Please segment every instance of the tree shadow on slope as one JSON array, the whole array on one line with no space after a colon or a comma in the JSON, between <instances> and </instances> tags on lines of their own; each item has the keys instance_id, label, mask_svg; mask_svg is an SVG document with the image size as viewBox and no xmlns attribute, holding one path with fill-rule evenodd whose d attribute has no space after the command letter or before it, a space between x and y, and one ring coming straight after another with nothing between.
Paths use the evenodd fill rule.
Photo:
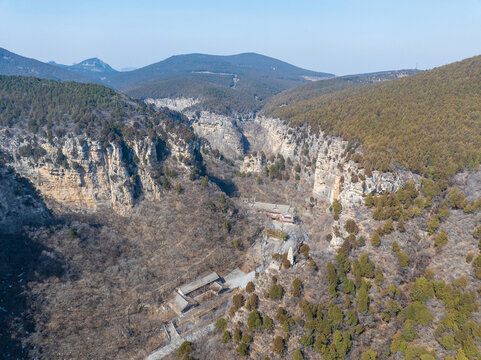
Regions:
<instances>
[{"instance_id":1,"label":"tree shadow on slope","mask_svg":"<svg viewBox=\"0 0 481 360\"><path fill-rule=\"evenodd\" d=\"M26 235L21 235L0 235L0 323L4 325L0 326L0 346L2 350L2 357L6 359L31 358L31 353L33 349L30 344L29 337L36 329L35 321L30 310L30 300L28 282L41 282L50 277L61 277L64 272L63 263L55 252L47 247L33 241Z\"/></svg>"},{"instance_id":2,"label":"tree shadow on slope","mask_svg":"<svg viewBox=\"0 0 481 360\"><path fill-rule=\"evenodd\" d=\"M23 226L38 226L47 225L54 219L30 181L16 174L13 169L6 167L0 163L0 198L2 202L0 209L3 213L0 220L0 350L0 359L16 359L31 358L35 354L30 336L36 329L36 324L32 312L32 299L30 292L29 283L34 282L40 283L49 278L62 276L65 268L61 259L57 252L31 239L29 235L21 231Z\"/></svg>"},{"instance_id":3,"label":"tree shadow on slope","mask_svg":"<svg viewBox=\"0 0 481 360\"><path fill-rule=\"evenodd\" d=\"M237 196L238 194L238 189L236 185L232 180L233 179L224 179L217 177L213 176L209 173L209 180L215 183L224 193L230 197Z\"/></svg>"}]
</instances>

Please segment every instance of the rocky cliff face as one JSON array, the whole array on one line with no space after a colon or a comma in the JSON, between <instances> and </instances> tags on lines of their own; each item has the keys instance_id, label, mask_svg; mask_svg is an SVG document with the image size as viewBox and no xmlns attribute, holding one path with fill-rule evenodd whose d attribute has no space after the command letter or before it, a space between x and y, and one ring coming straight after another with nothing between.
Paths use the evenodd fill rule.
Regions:
<instances>
[{"instance_id":1,"label":"rocky cliff face","mask_svg":"<svg viewBox=\"0 0 481 360\"><path fill-rule=\"evenodd\" d=\"M196 116L193 114L189 114L193 120L192 122L192 126L196 134L201 137L207 139L213 148L217 149L226 156L230 158L236 158L243 155L248 150L248 145L243 133L238 124L237 120L230 117L211 113L206 111L202 111Z\"/></svg>"},{"instance_id":2,"label":"rocky cliff face","mask_svg":"<svg viewBox=\"0 0 481 360\"><path fill-rule=\"evenodd\" d=\"M158 107L166 107L172 110L179 111L183 111L188 108L200 103L200 100L191 98L173 98L175 99L167 98L161 98L155 99L149 98L144 101L149 104L153 104Z\"/></svg>"},{"instance_id":3,"label":"rocky cliff face","mask_svg":"<svg viewBox=\"0 0 481 360\"><path fill-rule=\"evenodd\" d=\"M395 173L374 171L369 177L365 176L364 171L353 161L347 155L348 142L338 137L327 136L321 132L314 132L307 126L293 129L281 120L262 116L254 116L247 118L235 118L215 114L204 111L197 113L189 112L188 107L196 103L194 99L150 99L149 102L159 106L164 106L174 109L188 109L185 113L189 118L196 134L208 140L212 147L230 157L244 156L244 161L239 170L246 173L261 173L266 165L265 156L279 154L297 164L303 169L300 174L303 180L311 184L312 188L312 195L323 203L326 208L337 198L346 209L362 202L363 194L389 190L394 192L407 181L412 180L419 184L420 179L417 175L401 169Z\"/></svg>"},{"instance_id":4,"label":"rocky cliff face","mask_svg":"<svg viewBox=\"0 0 481 360\"><path fill-rule=\"evenodd\" d=\"M83 212L89 212L112 208L121 215L127 213L139 199L158 200L162 195L162 177L165 166L177 167L185 176L190 170L193 160L200 151L200 141L186 139L167 131L169 137L161 147L167 149L168 157L159 153L159 144L150 137L137 138L122 142L101 143L97 140L86 137L78 138L69 133L62 138L48 139L44 137L35 137L21 130L0 133L0 150L9 155L9 163L17 173L29 179L45 198L56 206ZM312 195L326 211L336 198L348 212L350 208L361 203L364 193L397 189L407 180L419 181L418 177L406 171L391 173L372 172L368 177L348 155L348 143L339 138L312 131L307 125L293 129L279 119L257 116L244 119L238 119L206 112L189 112L188 108L197 102L193 99L158 99L148 101L159 107L187 109L186 114L195 133L208 140L211 146L231 158L245 157L239 171L247 173L261 173L266 168L268 157L280 155L298 167L296 177L312 188Z\"/></svg>"},{"instance_id":5,"label":"rocky cliff face","mask_svg":"<svg viewBox=\"0 0 481 360\"><path fill-rule=\"evenodd\" d=\"M285 159L289 159L301 167L301 178L312 185L312 195L327 204L331 204L333 200L337 199L346 206L361 201L363 194L385 191L395 191L407 181L412 180L419 184L419 176L405 170L399 169L396 173L373 171L371 176L367 176L361 168L347 155L348 142L338 137L328 136L322 133L313 133L307 126L297 129L293 129L278 119L266 118L255 118L254 120L243 124L244 133L253 150L261 152L267 156L281 154ZM245 156L241 170L245 172L261 172L265 162L259 152ZM361 148L356 152L362 152Z\"/></svg>"},{"instance_id":6,"label":"rocky cliff face","mask_svg":"<svg viewBox=\"0 0 481 360\"><path fill-rule=\"evenodd\" d=\"M236 158L244 155L248 148L248 143L245 138L240 124L243 120L206 111L191 111L189 108L200 102L198 99L184 98L168 99L170 98L162 98L160 99L147 99L146 102L150 104L154 104L157 108L166 107L172 110L181 111L191 120L191 125L198 136L202 137L210 143L212 147L218 150L224 155L230 158Z\"/></svg>"},{"instance_id":7,"label":"rocky cliff face","mask_svg":"<svg viewBox=\"0 0 481 360\"><path fill-rule=\"evenodd\" d=\"M20 232L24 226L32 226L48 224L52 220L52 216L32 185L27 179L17 176L12 168L7 167L0 163L0 235L14 234Z\"/></svg>"},{"instance_id":8,"label":"rocky cliff face","mask_svg":"<svg viewBox=\"0 0 481 360\"><path fill-rule=\"evenodd\" d=\"M395 191L408 181L412 180L419 186L421 180L419 176L403 169L392 172L384 172L374 171L368 174L352 159L355 153L362 153L362 148L351 149L348 142L334 136L328 136L321 132L315 132L306 125L294 129L279 119L257 116L246 119L236 119L204 112L199 115L188 113L194 130L198 135L207 139L213 147L230 156L245 156L240 168L241 173L261 174L274 162L269 160L273 156L281 156L290 163L295 164L297 171L296 175L303 184L311 188L311 197L323 211L328 211L335 198L343 207L342 217L332 224L340 229L345 220L358 216L366 194L388 191ZM336 247L342 243L342 237L336 236L333 230L331 246Z\"/></svg>"},{"instance_id":9,"label":"rocky cliff face","mask_svg":"<svg viewBox=\"0 0 481 360\"><path fill-rule=\"evenodd\" d=\"M54 207L83 212L91 212L113 208L118 214L125 214L139 198L150 200L158 199L163 191L158 171L163 171L163 166L169 165L184 172L188 171L189 167L183 163L193 158L200 145L196 139L188 142L170 137L166 144L169 154L167 159L160 161L159 145L148 137L123 143L112 142L106 147L98 141L87 137L81 139L71 136L49 142L44 138L33 138L20 132L9 132L7 137L4 133L0 134L0 150L9 155L10 160L8 164L19 174L29 179L49 203ZM39 156L30 156L27 149L42 149Z\"/></svg>"}]
</instances>

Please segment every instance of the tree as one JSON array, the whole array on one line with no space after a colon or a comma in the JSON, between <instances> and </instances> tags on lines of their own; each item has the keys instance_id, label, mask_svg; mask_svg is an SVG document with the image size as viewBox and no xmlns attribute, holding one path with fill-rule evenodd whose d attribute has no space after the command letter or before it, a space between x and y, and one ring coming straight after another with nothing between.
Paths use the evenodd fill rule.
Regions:
<instances>
[{"instance_id":1,"label":"tree","mask_svg":"<svg viewBox=\"0 0 481 360\"><path fill-rule=\"evenodd\" d=\"M302 282L297 278L295 278L292 283L293 292L292 293L294 297L300 297L301 292Z\"/></svg>"},{"instance_id":2,"label":"tree","mask_svg":"<svg viewBox=\"0 0 481 360\"><path fill-rule=\"evenodd\" d=\"M230 342L231 338L231 336L230 332L226 330L223 335L222 340L223 343L225 344L229 342Z\"/></svg>"},{"instance_id":3,"label":"tree","mask_svg":"<svg viewBox=\"0 0 481 360\"><path fill-rule=\"evenodd\" d=\"M375 275L375 281L376 285L380 286L383 282L383 274L381 270L379 269L377 269Z\"/></svg>"},{"instance_id":4,"label":"tree","mask_svg":"<svg viewBox=\"0 0 481 360\"><path fill-rule=\"evenodd\" d=\"M438 247L442 247L448 243L448 236L446 232L445 231L441 231L440 234L439 232L435 238L435 246Z\"/></svg>"},{"instance_id":5,"label":"tree","mask_svg":"<svg viewBox=\"0 0 481 360\"><path fill-rule=\"evenodd\" d=\"M233 240L233 245L235 249L238 249L240 245L240 243L239 238L238 240L237 238Z\"/></svg>"},{"instance_id":6,"label":"tree","mask_svg":"<svg viewBox=\"0 0 481 360\"><path fill-rule=\"evenodd\" d=\"M455 209L464 209L467 203L467 200L457 187L453 187L450 192L448 200L451 206Z\"/></svg>"},{"instance_id":7,"label":"tree","mask_svg":"<svg viewBox=\"0 0 481 360\"><path fill-rule=\"evenodd\" d=\"M368 193L366 197L364 202L365 206L369 207L370 208L374 205L374 201L373 197L371 193Z\"/></svg>"},{"instance_id":8,"label":"tree","mask_svg":"<svg viewBox=\"0 0 481 360\"><path fill-rule=\"evenodd\" d=\"M246 291L249 293L251 293L255 291L255 286L253 282L251 281L249 281L246 286Z\"/></svg>"},{"instance_id":9,"label":"tree","mask_svg":"<svg viewBox=\"0 0 481 360\"><path fill-rule=\"evenodd\" d=\"M342 206L340 202L336 199L335 199L332 204L332 208L334 213L334 217L336 220L338 219L340 214L342 210Z\"/></svg>"},{"instance_id":10,"label":"tree","mask_svg":"<svg viewBox=\"0 0 481 360\"><path fill-rule=\"evenodd\" d=\"M363 277L371 278L375 276L374 271L375 267L374 263L369 260L369 255L366 253L362 253L359 257L359 263L361 275Z\"/></svg>"},{"instance_id":11,"label":"tree","mask_svg":"<svg viewBox=\"0 0 481 360\"><path fill-rule=\"evenodd\" d=\"M364 352L361 356L360 360L377 360L377 353L372 350L373 349L368 349L368 350Z\"/></svg>"},{"instance_id":12,"label":"tree","mask_svg":"<svg viewBox=\"0 0 481 360\"><path fill-rule=\"evenodd\" d=\"M233 336L233 338L235 342L239 342L241 341L242 333L240 329L238 328L237 327L234 331Z\"/></svg>"},{"instance_id":13,"label":"tree","mask_svg":"<svg viewBox=\"0 0 481 360\"><path fill-rule=\"evenodd\" d=\"M201 186L206 187L208 186L208 181L209 181L207 176L204 176L202 179Z\"/></svg>"},{"instance_id":14,"label":"tree","mask_svg":"<svg viewBox=\"0 0 481 360\"><path fill-rule=\"evenodd\" d=\"M367 311L368 309L369 303L368 290L367 283L366 283L363 278L361 281L361 285L357 292L357 296L356 298L358 311L362 313Z\"/></svg>"},{"instance_id":15,"label":"tree","mask_svg":"<svg viewBox=\"0 0 481 360\"><path fill-rule=\"evenodd\" d=\"M281 337L283 336L278 335L274 338L273 345L274 345L273 350L279 354L282 355L284 354L285 348L284 338Z\"/></svg>"},{"instance_id":16,"label":"tree","mask_svg":"<svg viewBox=\"0 0 481 360\"><path fill-rule=\"evenodd\" d=\"M481 226L478 226L474 232L473 235L474 238L478 240L481 240Z\"/></svg>"},{"instance_id":17,"label":"tree","mask_svg":"<svg viewBox=\"0 0 481 360\"><path fill-rule=\"evenodd\" d=\"M338 282L338 278L335 267L334 266L330 261L326 266L327 277L329 282L330 286L337 286Z\"/></svg>"},{"instance_id":18,"label":"tree","mask_svg":"<svg viewBox=\"0 0 481 360\"><path fill-rule=\"evenodd\" d=\"M309 258L309 253L310 249L309 245L305 244L303 244L300 248L300 252L305 258Z\"/></svg>"},{"instance_id":19,"label":"tree","mask_svg":"<svg viewBox=\"0 0 481 360\"><path fill-rule=\"evenodd\" d=\"M344 316L342 311L337 305L333 304L332 303L329 307L328 312L328 317L330 321L333 328L336 328L342 325L343 320Z\"/></svg>"},{"instance_id":20,"label":"tree","mask_svg":"<svg viewBox=\"0 0 481 360\"><path fill-rule=\"evenodd\" d=\"M380 246L381 244L381 240L379 235L376 231L372 236L371 238L371 242L372 246L376 248Z\"/></svg>"},{"instance_id":21,"label":"tree","mask_svg":"<svg viewBox=\"0 0 481 360\"><path fill-rule=\"evenodd\" d=\"M182 190L183 190L181 184L177 184L176 187L176 192L179 194L181 194Z\"/></svg>"},{"instance_id":22,"label":"tree","mask_svg":"<svg viewBox=\"0 0 481 360\"><path fill-rule=\"evenodd\" d=\"M301 350L299 349L298 349L294 352L293 356L293 360L304 360L304 357Z\"/></svg>"},{"instance_id":23,"label":"tree","mask_svg":"<svg viewBox=\"0 0 481 360\"><path fill-rule=\"evenodd\" d=\"M394 229L393 222L391 218L390 218L384 223L383 228L383 232L384 234L388 234L392 232Z\"/></svg>"},{"instance_id":24,"label":"tree","mask_svg":"<svg viewBox=\"0 0 481 360\"><path fill-rule=\"evenodd\" d=\"M218 330L225 330L225 329L227 325L227 321L223 318L218 318L215 324L215 328Z\"/></svg>"},{"instance_id":25,"label":"tree","mask_svg":"<svg viewBox=\"0 0 481 360\"><path fill-rule=\"evenodd\" d=\"M473 261L472 265L475 273L475 277L478 279L481 279L481 254L476 257L477 258Z\"/></svg>"},{"instance_id":26,"label":"tree","mask_svg":"<svg viewBox=\"0 0 481 360\"><path fill-rule=\"evenodd\" d=\"M434 291L432 283L427 280L427 279L423 277L418 277L415 281L411 286L411 297L413 301L418 301L424 303L430 298L434 298Z\"/></svg>"},{"instance_id":27,"label":"tree","mask_svg":"<svg viewBox=\"0 0 481 360\"><path fill-rule=\"evenodd\" d=\"M262 318L263 326L263 328L268 331L272 331L274 328L273 319L266 315Z\"/></svg>"},{"instance_id":28,"label":"tree","mask_svg":"<svg viewBox=\"0 0 481 360\"><path fill-rule=\"evenodd\" d=\"M409 320L413 320L414 322L425 326L433 319L433 315L430 313L425 305L419 302L414 302L408 306L403 312L404 317Z\"/></svg>"},{"instance_id":29,"label":"tree","mask_svg":"<svg viewBox=\"0 0 481 360\"><path fill-rule=\"evenodd\" d=\"M237 346L236 351L239 355L243 357L247 355L248 347L245 343L242 342Z\"/></svg>"},{"instance_id":30,"label":"tree","mask_svg":"<svg viewBox=\"0 0 481 360\"><path fill-rule=\"evenodd\" d=\"M237 294L233 296L233 306L236 310L240 308L244 305L245 301L244 296L241 294Z\"/></svg>"},{"instance_id":31,"label":"tree","mask_svg":"<svg viewBox=\"0 0 481 360\"><path fill-rule=\"evenodd\" d=\"M262 330L262 320L258 311L254 310L249 314L247 324L249 330L252 331L258 331Z\"/></svg>"},{"instance_id":32,"label":"tree","mask_svg":"<svg viewBox=\"0 0 481 360\"><path fill-rule=\"evenodd\" d=\"M382 319L387 322L388 322L393 318L398 315L401 310L402 309L400 304L396 301L391 299L389 299L386 304L385 310L384 311L382 315Z\"/></svg>"},{"instance_id":33,"label":"tree","mask_svg":"<svg viewBox=\"0 0 481 360\"><path fill-rule=\"evenodd\" d=\"M276 300L279 299L281 299L283 295L283 291L284 291L281 285L277 284L273 284L270 289L269 292L269 297Z\"/></svg>"},{"instance_id":34,"label":"tree","mask_svg":"<svg viewBox=\"0 0 481 360\"><path fill-rule=\"evenodd\" d=\"M439 221L437 217L433 217L427 224L428 232L430 235L434 233L437 229L439 226Z\"/></svg>"},{"instance_id":35,"label":"tree","mask_svg":"<svg viewBox=\"0 0 481 360\"><path fill-rule=\"evenodd\" d=\"M230 226L227 220L223 222L222 227L223 230L229 232L230 228Z\"/></svg>"},{"instance_id":36,"label":"tree","mask_svg":"<svg viewBox=\"0 0 481 360\"><path fill-rule=\"evenodd\" d=\"M180 359L184 358L185 355L189 355L193 350L192 343L188 341L184 341L180 346L177 351L177 357Z\"/></svg>"},{"instance_id":37,"label":"tree","mask_svg":"<svg viewBox=\"0 0 481 360\"><path fill-rule=\"evenodd\" d=\"M359 231L359 229L355 221L351 219L350 219L346 221L344 225L345 230L350 234L356 235Z\"/></svg>"},{"instance_id":38,"label":"tree","mask_svg":"<svg viewBox=\"0 0 481 360\"><path fill-rule=\"evenodd\" d=\"M411 342L412 341L417 337L417 333L415 327L415 322L411 320L406 320L404 323L403 329L401 335L403 339L407 342Z\"/></svg>"},{"instance_id":39,"label":"tree","mask_svg":"<svg viewBox=\"0 0 481 360\"><path fill-rule=\"evenodd\" d=\"M244 333L242 336L242 337L241 341L246 344L250 344L252 343L253 339L251 335L247 333Z\"/></svg>"}]
</instances>

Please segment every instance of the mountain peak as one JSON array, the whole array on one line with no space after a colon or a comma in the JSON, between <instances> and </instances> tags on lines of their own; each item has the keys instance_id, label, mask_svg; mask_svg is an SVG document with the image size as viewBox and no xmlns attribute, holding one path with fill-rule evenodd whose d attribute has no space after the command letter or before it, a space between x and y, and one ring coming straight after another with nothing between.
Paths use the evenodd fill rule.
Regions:
<instances>
[{"instance_id":1,"label":"mountain peak","mask_svg":"<svg viewBox=\"0 0 481 360\"><path fill-rule=\"evenodd\" d=\"M75 68L80 70L84 70L96 72L117 72L112 67L103 61L98 58L94 57L95 58L90 58L82 61L76 64L71 66L71 68Z\"/></svg>"}]
</instances>

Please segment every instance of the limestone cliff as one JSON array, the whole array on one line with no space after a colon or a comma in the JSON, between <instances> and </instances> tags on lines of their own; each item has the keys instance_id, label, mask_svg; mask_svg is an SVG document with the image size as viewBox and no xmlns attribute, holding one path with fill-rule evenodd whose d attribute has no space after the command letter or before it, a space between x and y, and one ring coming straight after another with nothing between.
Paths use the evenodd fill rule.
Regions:
<instances>
[{"instance_id":1,"label":"limestone cliff","mask_svg":"<svg viewBox=\"0 0 481 360\"><path fill-rule=\"evenodd\" d=\"M243 155L248 149L248 144L245 138L240 124L243 120L240 118L216 114L208 111L195 111L189 110L192 106L199 103L199 100L188 98L177 98L173 99L165 98L159 99L147 99L146 102L154 105L159 108L166 107L172 110L181 111L190 119L192 127L197 135L205 139L210 143L212 147L218 150L224 155L232 159Z\"/></svg>"},{"instance_id":2,"label":"limestone cliff","mask_svg":"<svg viewBox=\"0 0 481 360\"><path fill-rule=\"evenodd\" d=\"M79 139L73 136L67 136L63 139L56 139L50 142L44 138L35 138L18 131L7 135L0 133L0 149L10 157L9 165L19 174L30 180L49 203L57 209L64 208L75 211L88 212L112 208L121 215L132 208L138 199L154 200L160 197L163 190L160 176L165 166L169 165L185 175L191 166L185 164L195 157L195 153L199 150L200 144L197 140L185 141L171 136L165 145L168 157L162 160L158 142L147 137L124 142L113 142L106 146L97 140L86 137ZM41 156L31 157L25 149L42 149Z\"/></svg>"},{"instance_id":3,"label":"limestone cliff","mask_svg":"<svg viewBox=\"0 0 481 360\"><path fill-rule=\"evenodd\" d=\"M280 119L252 115L244 118L238 118L219 115L205 111L194 113L188 109L197 102L193 99L178 99L151 99L147 101L159 107L164 106L174 109L184 109L196 134L208 140L211 146L229 157L244 156L244 161L240 168L243 173L261 173L266 165L266 156L279 154L295 163L300 165L303 170L299 173L303 180L311 184L312 188L312 195L323 203L326 209L337 198L347 210L362 201L363 194L389 190L396 190L409 179L419 183L419 176L400 168L396 173L375 171L369 176L365 176L364 171L347 155L348 142L338 137L328 136L322 132L314 131L307 125L294 129ZM362 149L355 150L362 153Z\"/></svg>"}]
</instances>

